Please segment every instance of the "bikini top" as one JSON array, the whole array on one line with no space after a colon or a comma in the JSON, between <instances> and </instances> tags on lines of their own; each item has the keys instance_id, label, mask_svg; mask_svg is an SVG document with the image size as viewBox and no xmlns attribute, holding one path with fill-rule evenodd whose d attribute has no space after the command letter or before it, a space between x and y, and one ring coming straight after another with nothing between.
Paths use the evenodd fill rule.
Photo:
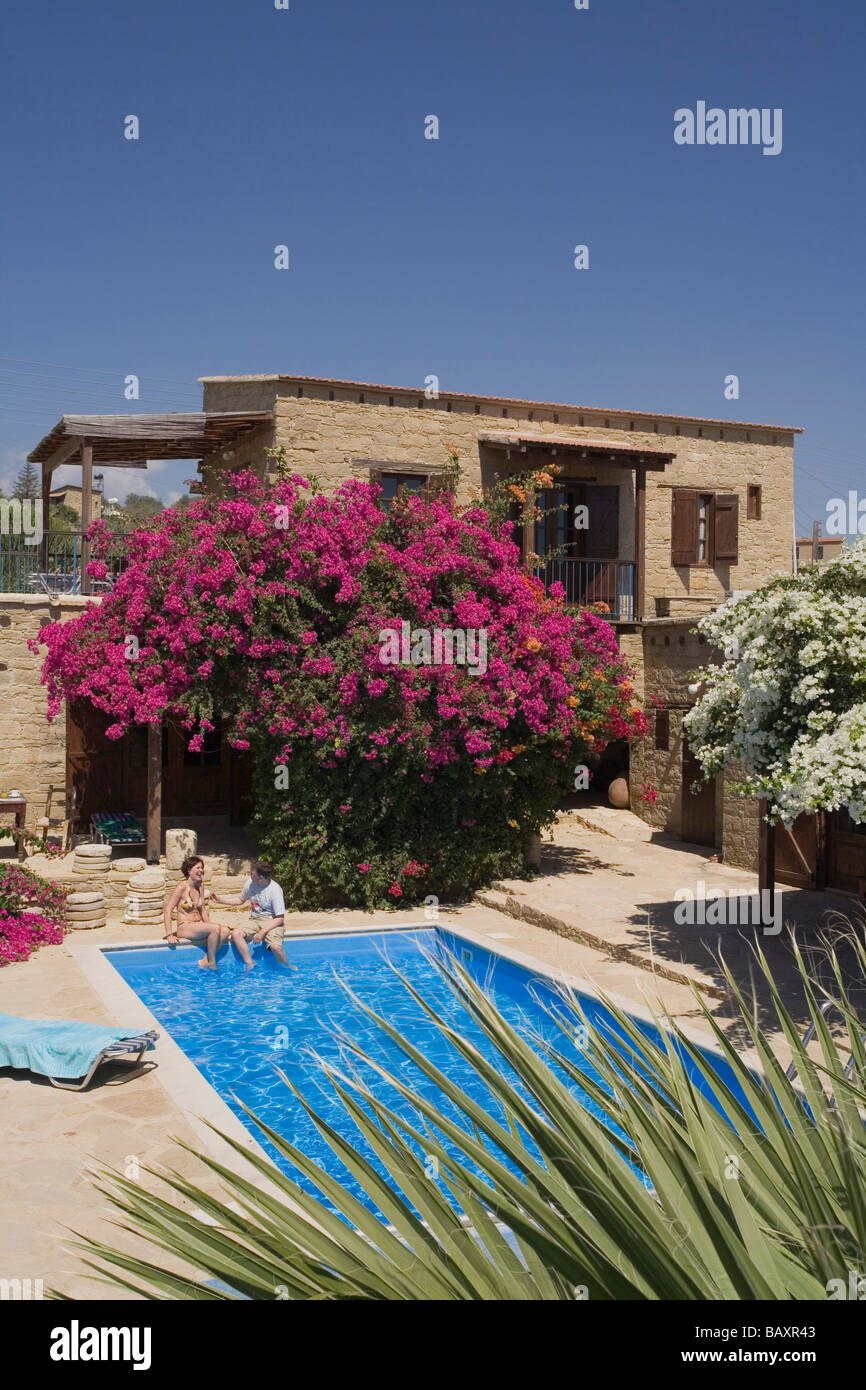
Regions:
<instances>
[{"instance_id":1,"label":"bikini top","mask_svg":"<svg viewBox=\"0 0 866 1390\"><path fill-rule=\"evenodd\" d=\"M190 912L200 912L203 904L209 895L208 890L204 889L198 890L198 901L192 901L191 891L187 885L186 892L177 905L179 911Z\"/></svg>"}]
</instances>

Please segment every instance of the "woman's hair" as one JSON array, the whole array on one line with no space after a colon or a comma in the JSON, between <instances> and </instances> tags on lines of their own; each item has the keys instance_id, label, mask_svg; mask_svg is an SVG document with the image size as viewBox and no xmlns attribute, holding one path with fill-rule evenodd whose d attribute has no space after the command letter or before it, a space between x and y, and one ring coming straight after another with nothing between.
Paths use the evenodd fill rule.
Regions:
<instances>
[{"instance_id":1,"label":"woman's hair","mask_svg":"<svg viewBox=\"0 0 866 1390\"><path fill-rule=\"evenodd\" d=\"M188 856L183 861L181 867L181 873L184 878L188 878L192 868L197 864L205 865L203 859L198 856Z\"/></svg>"}]
</instances>

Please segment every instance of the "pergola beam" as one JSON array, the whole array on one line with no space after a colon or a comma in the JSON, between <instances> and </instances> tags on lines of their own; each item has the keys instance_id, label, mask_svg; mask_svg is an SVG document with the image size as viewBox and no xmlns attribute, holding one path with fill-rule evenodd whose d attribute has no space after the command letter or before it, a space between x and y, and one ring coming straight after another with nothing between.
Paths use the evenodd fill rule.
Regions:
<instances>
[{"instance_id":1,"label":"pergola beam","mask_svg":"<svg viewBox=\"0 0 866 1390\"><path fill-rule=\"evenodd\" d=\"M76 437L67 440L57 448L51 456L42 463L43 479L46 473L49 475L59 467L67 463L81 450L81 439Z\"/></svg>"}]
</instances>

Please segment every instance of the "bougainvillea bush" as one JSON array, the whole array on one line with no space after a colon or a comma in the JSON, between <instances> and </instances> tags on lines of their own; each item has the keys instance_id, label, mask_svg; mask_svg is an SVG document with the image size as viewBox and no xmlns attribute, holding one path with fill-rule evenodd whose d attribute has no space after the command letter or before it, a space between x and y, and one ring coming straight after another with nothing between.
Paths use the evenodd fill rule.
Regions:
<instances>
[{"instance_id":1,"label":"bougainvillea bush","mask_svg":"<svg viewBox=\"0 0 866 1390\"><path fill-rule=\"evenodd\" d=\"M66 909L66 893L62 887L50 883L22 866L15 864L5 864L0 867L0 965L27 959L34 949L43 944L58 944L62 940ZM28 908L37 908L36 912L24 910Z\"/></svg>"},{"instance_id":2,"label":"bougainvillea bush","mask_svg":"<svg viewBox=\"0 0 866 1390\"><path fill-rule=\"evenodd\" d=\"M110 715L109 738L169 714L181 719L195 751L219 714L234 746L254 750L255 829L292 906L405 904L465 892L497 875L521 872L530 837L550 822L579 762L611 740L641 735L646 727L612 628L596 614L564 612L561 587L548 594L523 569L508 527L475 505L459 510L451 493L405 499L382 512L376 486L352 480L326 498L296 475L267 486L249 472L228 478L226 495L194 501L184 512L168 511L128 539L128 564L111 594L68 623L48 625L39 635L48 648L43 674L52 718L65 698L83 697ZM460 645L446 642L435 665L437 631L461 631L476 661L460 664ZM110 544L96 522L91 532L95 545ZM90 571L100 577L105 562L97 558Z\"/></svg>"},{"instance_id":3,"label":"bougainvillea bush","mask_svg":"<svg viewBox=\"0 0 866 1390\"><path fill-rule=\"evenodd\" d=\"M705 685L700 698L685 720L689 740L708 777L735 761L740 767L734 791L767 798L769 819L791 823L799 814L844 807L855 821L866 821L866 541L859 542L828 567L811 566L796 576L778 578L747 596L727 603L699 622L699 627L724 657L698 674Z\"/></svg>"}]
</instances>

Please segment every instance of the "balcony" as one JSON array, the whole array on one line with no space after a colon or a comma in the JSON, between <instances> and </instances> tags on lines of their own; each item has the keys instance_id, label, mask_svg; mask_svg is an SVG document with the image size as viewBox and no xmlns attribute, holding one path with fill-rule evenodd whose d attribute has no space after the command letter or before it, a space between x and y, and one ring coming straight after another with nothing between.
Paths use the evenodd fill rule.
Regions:
<instances>
[{"instance_id":1,"label":"balcony","mask_svg":"<svg viewBox=\"0 0 866 1390\"><path fill-rule=\"evenodd\" d=\"M633 562L560 558L553 558L531 572L544 583L546 591L555 582L561 583L565 591L565 604L579 607L589 607L603 603L610 611L604 616L615 622L631 622L637 619L636 583L637 565Z\"/></svg>"},{"instance_id":2,"label":"balcony","mask_svg":"<svg viewBox=\"0 0 866 1390\"><path fill-rule=\"evenodd\" d=\"M0 593L82 595L83 567L82 563L83 535L77 532L47 532L40 544L26 544L26 537L20 534L0 534ZM117 575L125 565L122 560L109 561L110 576L103 581L91 580L90 588L93 595L109 592Z\"/></svg>"}]
</instances>

